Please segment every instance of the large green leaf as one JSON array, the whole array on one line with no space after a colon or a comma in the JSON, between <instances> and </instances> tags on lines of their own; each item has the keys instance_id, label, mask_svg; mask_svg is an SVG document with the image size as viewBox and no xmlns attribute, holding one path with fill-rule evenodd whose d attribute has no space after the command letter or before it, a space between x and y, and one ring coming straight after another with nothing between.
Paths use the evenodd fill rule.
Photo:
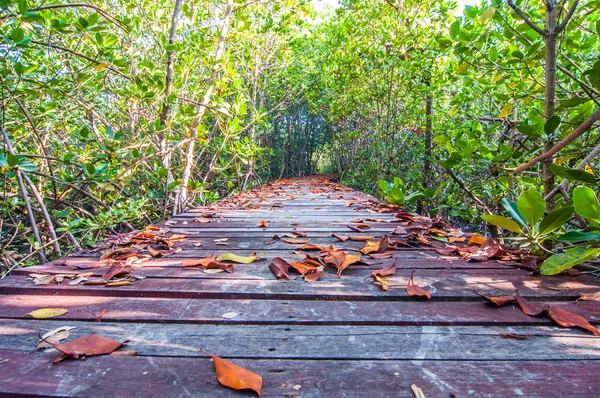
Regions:
<instances>
[{"instance_id":1,"label":"large green leaf","mask_svg":"<svg viewBox=\"0 0 600 398\"><path fill-rule=\"evenodd\" d=\"M559 116L556 115L548 119L544 125L544 132L549 136L553 134L557 129L559 126L561 122L561 120Z\"/></svg>"},{"instance_id":2,"label":"large green leaf","mask_svg":"<svg viewBox=\"0 0 600 398\"><path fill-rule=\"evenodd\" d=\"M482 215L481 218L486 221L498 227L517 233L521 234L523 233L521 229L517 223L513 220L503 216L493 215Z\"/></svg>"},{"instance_id":3,"label":"large green leaf","mask_svg":"<svg viewBox=\"0 0 600 398\"><path fill-rule=\"evenodd\" d=\"M571 268L576 265L592 259L597 258L600 253L600 248L572 248L566 250L564 254L553 255L543 262L540 272L545 275L554 275L560 272Z\"/></svg>"},{"instance_id":4,"label":"large green leaf","mask_svg":"<svg viewBox=\"0 0 600 398\"><path fill-rule=\"evenodd\" d=\"M533 226L540 220L544 213L546 208L546 204L543 198L540 193L532 189L528 189L521 194L518 199L517 203L517 207L519 212L522 216L529 224Z\"/></svg>"},{"instance_id":5,"label":"large green leaf","mask_svg":"<svg viewBox=\"0 0 600 398\"><path fill-rule=\"evenodd\" d=\"M517 203L511 200L505 198L502 200L502 204L504 208L511 217L519 224L523 227L527 226L524 220L518 211L517 207Z\"/></svg>"},{"instance_id":6,"label":"large green leaf","mask_svg":"<svg viewBox=\"0 0 600 398\"><path fill-rule=\"evenodd\" d=\"M593 232L575 231L570 231L566 233L559 236L557 240L561 242L568 242L572 243L579 242L583 242L600 241L600 233Z\"/></svg>"},{"instance_id":7,"label":"large green leaf","mask_svg":"<svg viewBox=\"0 0 600 398\"><path fill-rule=\"evenodd\" d=\"M581 170L573 169L565 167L559 166L553 166L549 169L556 175L558 175L566 179L579 181L590 184L596 184L596 177L594 174Z\"/></svg>"},{"instance_id":8,"label":"large green leaf","mask_svg":"<svg viewBox=\"0 0 600 398\"><path fill-rule=\"evenodd\" d=\"M573 206L566 206L555 210L547 215L540 223L539 228L539 232L542 234L547 234L561 227L572 217L574 210Z\"/></svg>"},{"instance_id":9,"label":"large green leaf","mask_svg":"<svg viewBox=\"0 0 600 398\"><path fill-rule=\"evenodd\" d=\"M587 187L581 186L574 189L573 194L573 201L575 210L579 215L597 222L600 222L600 205L594 191Z\"/></svg>"}]
</instances>

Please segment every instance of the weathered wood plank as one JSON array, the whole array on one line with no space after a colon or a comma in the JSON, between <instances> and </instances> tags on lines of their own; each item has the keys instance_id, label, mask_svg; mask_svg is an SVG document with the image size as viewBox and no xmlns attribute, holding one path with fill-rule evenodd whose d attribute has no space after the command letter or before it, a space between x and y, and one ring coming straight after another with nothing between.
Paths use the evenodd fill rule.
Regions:
<instances>
[{"instance_id":1,"label":"weathered wood plank","mask_svg":"<svg viewBox=\"0 0 600 398\"><path fill-rule=\"evenodd\" d=\"M264 300L210 300L138 298L73 296L0 296L0 318L20 318L25 314L40 308L55 307L69 309L68 313L56 318L62 320L95 321L99 319L110 322L206 323L215 324L258 324L347 325L417 326L421 325L440 326L490 325L501 326L554 326L553 322L546 316L529 317L513 305L498 308L483 302L442 302L433 304L426 302L407 302L400 304L396 302L342 301L313 301L309 303L302 301ZM600 304L591 302L547 302L546 304L581 315L594 324L600 324ZM222 317L227 313L239 314L232 318Z\"/></svg>"},{"instance_id":2,"label":"weathered wood plank","mask_svg":"<svg viewBox=\"0 0 600 398\"><path fill-rule=\"evenodd\" d=\"M591 397L598 388L596 375L600 372L600 361L500 362L468 361L457 363L442 361L347 361L325 360L317 361L285 360L233 359L235 363L263 376L263 397L283 396L288 397L413 397L410 385L417 384L427 397L449 397L451 392L460 397L468 396L491 397ZM199 397L256 397L252 392L239 392L220 386L216 378L212 361L203 358L127 357L106 356L90 358L85 361L66 361L54 366L49 364L56 354L39 353L25 357L20 351L2 350L0 356L9 360L2 368L3 377L0 381L0 396L48 396L129 397L133 396L156 397L194 396Z\"/></svg>"},{"instance_id":3,"label":"weathered wood plank","mask_svg":"<svg viewBox=\"0 0 600 398\"><path fill-rule=\"evenodd\" d=\"M600 360L600 339L586 332L555 327L520 326L504 327L455 326L451 327L433 326L377 326L314 326L292 325L249 325L167 324L85 322L45 320L0 320L0 348L31 351L38 341L37 332L44 333L64 325L75 326L70 335L73 339L91 334L97 334L116 340L131 340L127 347L144 356L172 356L203 357L202 348L209 352L218 352L220 356L234 358L291 359L394 360L445 360L452 361L475 360L587 360L591 359ZM502 332L530 335L527 340L508 339L501 336Z\"/></svg>"}]
</instances>

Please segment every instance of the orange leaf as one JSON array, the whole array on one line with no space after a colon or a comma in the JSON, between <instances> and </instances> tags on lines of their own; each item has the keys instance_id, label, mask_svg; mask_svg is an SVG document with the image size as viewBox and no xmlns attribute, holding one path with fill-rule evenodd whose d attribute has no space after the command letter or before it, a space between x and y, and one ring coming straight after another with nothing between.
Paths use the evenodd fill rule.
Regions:
<instances>
[{"instance_id":1,"label":"orange leaf","mask_svg":"<svg viewBox=\"0 0 600 398\"><path fill-rule=\"evenodd\" d=\"M218 381L224 386L237 390L245 390L247 389L255 391L260 398L262 391L262 377L235 364L219 357L218 356L206 353L213 358L213 360Z\"/></svg>"},{"instance_id":2,"label":"orange leaf","mask_svg":"<svg viewBox=\"0 0 600 398\"><path fill-rule=\"evenodd\" d=\"M485 240L486 239L477 234L474 234L470 239L468 243L470 245L481 245Z\"/></svg>"},{"instance_id":3,"label":"orange leaf","mask_svg":"<svg viewBox=\"0 0 600 398\"><path fill-rule=\"evenodd\" d=\"M286 243L293 244L305 244L309 242L306 240L297 239L289 238L283 238L282 241Z\"/></svg>"},{"instance_id":4,"label":"orange leaf","mask_svg":"<svg viewBox=\"0 0 600 398\"><path fill-rule=\"evenodd\" d=\"M518 304L523 313L530 316L536 316L541 314L547 310L540 306L531 303L519 294L517 289L515 292L515 297Z\"/></svg>"},{"instance_id":5,"label":"orange leaf","mask_svg":"<svg viewBox=\"0 0 600 398\"><path fill-rule=\"evenodd\" d=\"M413 270L407 286L406 290L409 296L424 296L428 298L429 299L431 299L431 295L430 292L425 290L415 283L414 279L414 275L415 271Z\"/></svg>"},{"instance_id":6,"label":"orange leaf","mask_svg":"<svg viewBox=\"0 0 600 398\"><path fill-rule=\"evenodd\" d=\"M379 242L368 241L364 244L366 245L360 250L361 253L366 254L372 253L374 252L378 252L380 248Z\"/></svg>"},{"instance_id":7,"label":"orange leaf","mask_svg":"<svg viewBox=\"0 0 600 398\"><path fill-rule=\"evenodd\" d=\"M368 236L352 235L348 235L348 238L352 241L366 241L374 239L374 236Z\"/></svg>"},{"instance_id":8,"label":"orange leaf","mask_svg":"<svg viewBox=\"0 0 600 398\"><path fill-rule=\"evenodd\" d=\"M393 252L389 251L388 252L378 253L372 253L368 256L374 259L379 259L390 258L393 256Z\"/></svg>"},{"instance_id":9,"label":"orange leaf","mask_svg":"<svg viewBox=\"0 0 600 398\"><path fill-rule=\"evenodd\" d=\"M290 265L291 267L302 275L306 274L307 272L316 270L318 267L308 264L301 262L296 262Z\"/></svg>"},{"instance_id":10,"label":"orange leaf","mask_svg":"<svg viewBox=\"0 0 600 398\"><path fill-rule=\"evenodd\" d=\"M384 277L385 276L395 275L396 273L397 261L398 261L397 259L394 263L382 269L378 270L374 270L371 275L374 277L377 275Z\"/></svg>"},{"instance_id":11,"label":"orange leaf","mask_svg":"<svg viewBox=\"0 0 600 398\"><path fill-rule=\"evenodd\" d=\"M264 220L261 221L256 224L257 227L266 228L268 227L268 221Z\"/></svg>"},{"instance_id":12,"label":"orange leaf","mask_svg":"<svg viewBox=\"0 0 600 398\"><path fill-rule=\"evenodd\" d=\"M387 291L389 288L389 284L388 280L384 277L378 274L373 274L375 275L372 275L374 279L374 283L379 284L384 291Z\"/></svg>"},{"instance_id":13,"label":"orange leaf","mask_svg":"<svg viewBox=\"0 0 600 398\"><path fill-rule=\"evenodd\" d=\"M200 266L205 267L212 262L215 261L215 257L214 253L210 255L210 256L203 259L187 259L183 260L182 265L183 267L187 267Z\"/></svg>"},{"instance_id":14,"label":"orange leaf","mask_svg":"<svg viewBox=\"0 0 600 398\"><path fill-rule=\"evenodd\" d=\"M563 327L578 327L588 331L592 333L597 336L600 336L600 331L589 323L586 319L579 315L572 313L568 311L557 308L550 306L548 310L548 315L559 325Z\"/></svg>"},{"instance_id":15,"label":"orange leaf","mask_svg":"<svg viewBox=\"0 0 600 398\"><path fill-rule=\"evenodd\" d=\"M474 290L473 289L474 293L475 293L490 303L491 303L497 306L497 307L501 307L512 302L516 301L516 300L515 296L487 296L480 293Z\"/></svg>"},{"instance_id":16,"label":"orange leaf","mask_svg":"<svg viewBox=\"0 0 600 398\"><path fill-rule=\"evenodd\" d=\"M349 236L339 235L332 233L331 236L334 237L343 242L347 241L347 240L351 238Z\"/></svg>"}]
</instances>

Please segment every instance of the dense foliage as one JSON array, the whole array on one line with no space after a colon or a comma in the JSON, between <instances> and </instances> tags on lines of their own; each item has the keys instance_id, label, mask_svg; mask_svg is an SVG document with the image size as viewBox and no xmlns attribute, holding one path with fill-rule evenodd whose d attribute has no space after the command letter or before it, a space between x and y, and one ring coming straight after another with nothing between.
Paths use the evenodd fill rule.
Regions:
<instances>
[{"instance_id":1,"label":"dense foliage","mask_svg":"<svg viewBox=\"0 0 600 398\"><path fill-rule=\"evenodd\" d=\"M1 255L5 268L66 254L66 250L96 241L104 232L128 229L275 178L324 172L337 172L344 183L423 212L448 218L461 225L489 229L494 236L517 234L516 244L538 256L565 249L578 260L596 257L600 211L597 199L600 144L598 130L600 90L600 1L584 0L483 1L457 14L456 2L441 0L344 0L328 15L316 15L308 1L190 1L175 0L99 1L89 4L54 1L2 0L0 4L2 128L4 151L0 159L4 184L2 208Z\"/></svg>"}]
</instances>

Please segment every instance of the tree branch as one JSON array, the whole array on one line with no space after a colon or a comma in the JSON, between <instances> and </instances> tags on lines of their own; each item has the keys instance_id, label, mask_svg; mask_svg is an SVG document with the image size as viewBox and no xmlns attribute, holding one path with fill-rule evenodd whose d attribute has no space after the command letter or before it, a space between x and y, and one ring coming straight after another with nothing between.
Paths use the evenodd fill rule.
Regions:
<instances>
[{"instance_id":1,"label":"tree branch","mask_svg":"<svg viewBox=\"0 0 600 398\"><path fill-rule=\"evenodd\" d=\"M561 31L565 29L568 23L571 19L579 3L579 0L575 0L572 5L564 19L561 22L557 27L556 29L556 33L560 33Z\"/></svg>"},{"instance_id":2,"label":"tree branch","mask_svg":"<svg viewBox=\"0 0 600 398\"><path fill-rule=\"evenodd\" d=\"M514 170L514 176L519 174L530 167L539 162L550 158L590 128L596 121L600 120L600 110L594 114L587 120L566 137L561 141L549 150L541 155Z\"/></svg>"},{"instance_id":3,"label":"tree branch","mask_svg":"<svg viewBox=\"0 0 600 398\"><path fill-rule=\"evenodd\" d=\"M544 37L547 36L549 32L547 32L543 29L539 27L533 22L529 19L521 9L516 6L513 0L508 0L507 2L508 4L523 21L535 31L539 34Z\"/></svg>"}]
</instances>

